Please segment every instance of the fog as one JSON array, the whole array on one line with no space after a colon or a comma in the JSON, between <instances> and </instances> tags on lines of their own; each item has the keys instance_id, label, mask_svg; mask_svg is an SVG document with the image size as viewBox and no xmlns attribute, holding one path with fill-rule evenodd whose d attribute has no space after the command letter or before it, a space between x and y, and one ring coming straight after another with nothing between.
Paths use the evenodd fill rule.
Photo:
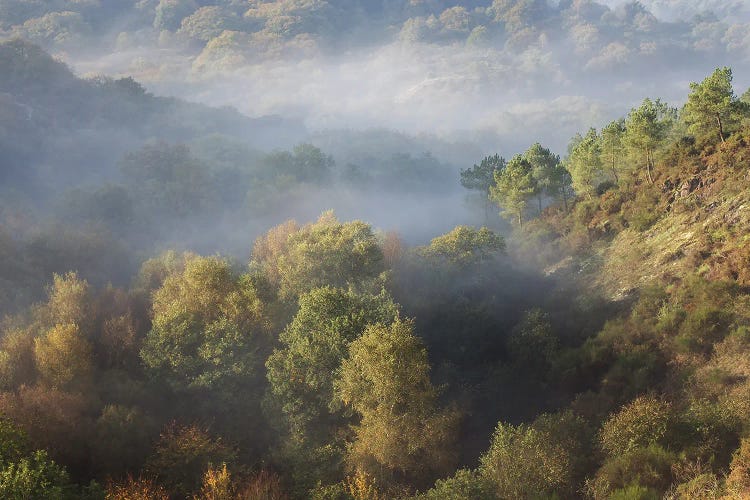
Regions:
<instances>
[{"instance_id":1,"label":"fog","mask_svg":"<svg viewBox=\"0 0 750 500\"><path fill-rule=\"evenodd\" d=\"M22 73L8 73L2 90L7 113L30 132L9 141L6 155L4 197L19 200L1 208L6 220L20 212L38 225L87 227L94 220L104 228L103 235L121 245L135 262L167 248L227 253L245 262L256 237L290 217L305 222L332 208L342 219L364 219L378 230L399 232L412 245L423 244L459 224L486 225L505 232L507 226L495 212L488 218L475 195L460 187L459 172L495 152L509 158L538 142L564 157L571 136L624 115L647 95L680 106L691 81L699 81L715 68L729 64L735 70L735 88L740 94L749 86L750 38L747 2L465 1L458 6L436 0L428 2L203 2L203 7L191 1L0 3L0 38L28 40L67 65L79 80L62 73L54 78L12 81ZM165 179L121 170L127 154L142 152L145 145L185 143L188 152L178 154ZM304 172L310 153L326 174L314 179ZM319 149L295 159L288 151L305 142ZM181 161L198 166L191 178L178 167ZM126 225L118 211L133 211ZM103 217L102 202L112 204Z\"/></svg>"}]
</instances>

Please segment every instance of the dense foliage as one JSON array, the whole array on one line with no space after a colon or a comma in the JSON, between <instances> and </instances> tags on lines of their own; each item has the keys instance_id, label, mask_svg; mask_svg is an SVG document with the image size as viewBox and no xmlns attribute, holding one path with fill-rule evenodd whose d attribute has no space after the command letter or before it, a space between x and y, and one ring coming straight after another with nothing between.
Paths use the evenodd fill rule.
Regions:
<instances>
[{"instance_id":1,"label":"dense foliage","mask_svg":"<svg viewBox=\"0 0 750 500\"><path fill-rule=\"evenodd\" d=\"M273 498L355 499L436 498L747 498L750 487L750 256L748 243L750 191L750 107L732 88L732 71L723 67L691 87L684 107L677 109L658 99L646 99L622 118L574 137L564 158L537 142L507 161L497 153L460 172L460 182L487 207L509 219L513 228L502 236L495 213L491 227L458 226L418 247L360 221L339 220L331 211L306 224L290 220L266 230L253 244L249 260L154 249L173 246L169 238L152 241L170 223L175 234L240 206L246 216L272 215L296 190L315 189L332 182L391 184L397 193L439 162L429 155L365 172L354 166L339 168L333 158L309 143L269 154L254 150L237 137L207 134L205 129L230 129L242 116L151 96L132 80L79 80L33 45L11 41L0 46L0 82L0 127L60 139L59 129L94 116L102 127L134 131L122 123L138 118L190 143L127 138L105 166L113 177L91 189L71 183L65 199L39 209L40 224L33 232L13 216L22 204L54 192L49 183L64 183L75 156L60 157L58 173L45 168L56 147L34 149L31 137L2 135L3 196L0 215L0 332L0 496L7 498ZM138 3L153 11L153 27L187 33L209 43L221 36L212 23L248 23L286 32L310 20L302 15L286 19L295 2L253 3L248 15L188 0ZM38 2L0 2L27 30L82 22L74 11L46 15ZM509 31L521 30L527 11L497 0L491 9ZM456 31L471 25L469 13L449 8L439 19ZM300 9L324 19L329 2L303 2ZM65 105L45 100L50 88L73 99ZM102 113L114 101L123 117ZM44 23L24 18L37 8ZM347 7L360 16L367 3ZM545 2L527 2L529 8L547 9ZM114 281L112 267L126 276ZM182 123L185 114L200 123Z\"/></svg>"}]
</instances>

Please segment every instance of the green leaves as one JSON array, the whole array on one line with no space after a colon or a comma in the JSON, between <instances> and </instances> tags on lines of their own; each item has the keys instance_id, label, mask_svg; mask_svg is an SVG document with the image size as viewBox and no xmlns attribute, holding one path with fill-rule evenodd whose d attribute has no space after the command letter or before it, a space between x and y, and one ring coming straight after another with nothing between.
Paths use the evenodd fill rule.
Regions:
<instances>
[{"instance_id":1,"label":"green leaves","mask_svg":"<svg viewBox=\"0 0 750 500\"><path fill-rule=\"evenodd\" d=\"M299 438L318 440L330 437L331 425L341 424L339 412L335 410L333 384L342 362L348 354L349 344L363 334L369 324L390 324L398 316L398 307L385 291L378 295L362 294L330 287L325 287L312 290L300 298L299 310L294 319L280 335L281 348L274 350L266 363L272 394L286 416L292 434Z\"/></svg>"},{"instance_id":2,"label":"green leaves","mask_svg":"<svg viewBox=\"0 0 750 500\"><path fill-rule=\"evenodd\" d=\"M726 136L735 129L738 123L736 112L740 107L740 103L734 94L732 86L732 70L727 67L717 69L700 83L690 83L691 92L682 112L682 118L688 126L688 131L692 134L701 142L725 141Z\"/></svg>"},{"instance_id":3,"label":"green leaves","mask_svg":"<svg viewBox=\"0 0 750 500\"><path fill-rule=\"evenodd\" d=\"M564 448L550 439L549 435L531 426L523 425L515 426L500 422L495 430L490 448L481 458L480 473L492 484L494 492L499 498L531 498L550 495L564 487L570 479L570 460Z\"/></svg>"},{"instance_id":4,"label":"green leaves","mask_svg":"<svg viewBox=\"0 0 750 500\"><path fill-rule=\"evenodd\" d=\"M146 366L157 373L161 373L175 388L214 388L226 391L231 388L225 385L257 377L260 359L256 352L266 343L262 306L250 282L235 276L228 262L216 257L191 257L186 261L184 270L168 276L161 287L154 294L153 310L154 314L152 329L146 337L141 355Z\"/></svg>"},{"instance_id":5,"label":"green leaves","mask_svg":"<svg viewBox=\"0 0 750 500\"><path fill-rule=\"evenodd\" d=\"M445 261L460 267L464 267L476 264L486 260L490 260L502 254L505 249L505 242L503 237L485 227L478 229L467 226L457 226L448 233L433 239L429 245L421 249L423 255Z\"/></svg>"},{"instance_id":6,"label":"green leaves","mask_svg":"<svg viewBox=\"0 0 750 500\"><path fill-rule=\"evenodd\" d=\"M495 179L496 185L490 188L490 198L496 202L506 216L512 216L516 218L519 225L522 223L523 215L529 199L536 192L536 185L533 175L533 165L521 155L516 155L509 161L504 170L495 172Z\"/></svg>"},{"instance_id":7,"label":"green leaves","mask_svg":"<svg viewBox=\"0 0 750 500\"><path fill-rule=\"evenodd\" d=\"M300 227L293 223L286 223L272 230L256 242L251 267L259 270L273 283L279 287L279 294L285 301L296 301L299 296L317 287L326 286L345 287L350 285L358 286L374 279L385 270L382 251L370 226L360 221L340 223L331 211L322 215L317 222Z\"/></svg>"}]
</instances>

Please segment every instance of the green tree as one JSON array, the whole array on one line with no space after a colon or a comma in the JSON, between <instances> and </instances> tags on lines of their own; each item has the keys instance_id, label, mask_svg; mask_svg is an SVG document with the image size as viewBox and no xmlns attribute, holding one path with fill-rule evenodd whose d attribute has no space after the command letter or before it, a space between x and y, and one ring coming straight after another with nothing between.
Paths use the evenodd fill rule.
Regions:
<instances>
[{"instance_id":1,"label":"green tree","mask_svg":"<svg viewBox=\"0 0 750 500\"><path fill-rule=\"evenodd\" d=\"M345 409L334 395L334 384L351 342L362 335L368 324L391 324L398 315L398 307L386 292L375 295L325 287L311 290L300 298L298 311L293 320L280 335L281 346L270 355L266 363L270 390L267 401L271 410L280 412L279 426L284 436L279 455L290 471L296 494L303 496L320 481L327 483L341 480L343 457L345 452L344 431L351 422L351 412Z\"/></svg>"},{"instance_id":2,"label":"green tree","mask_svg":"<svg viewBox=\"0 0 750 500\"><path fill-rule=\"evenodd\" d=\"M495 172L503 170L507 163L505 159L497 154L482 158L479 165L475 164L470 169L462 169L460 173L460 179L461 185L467 189L478 192L481 197L485 213L485 221L488 217L489 207L491 206L490 193L490 189L495 183Z\"/></svg>"},{"instance_id":3,"label":"green tree","mask_svg":"<svg viewBox=\"0 0 750 500\"><path fill-rule=\"evenodd\" d=\"M0 497L13 500L34 499L57 500L71 500L79 496L75 494L75 487L71 482L67 471L50 459L45 451L37 451L29 457L20 459L18 462L4 463L0 472Z\"/></svg>"},{"instance_id":4,"label":"green tree","mask_svg":"<svg viewBox=\"0 0 750 500\"><path fill-rule=\"evenodd\" d=\"M264 160L267 169L272 177L285 177L300 182L307 182L317 184L322 183L329 179L334 165L333 158L311 144L304 143L294 147L292 152L284 151L279 151L269 154Z\"/></svg>"},{"instance_id":5,"label":"green tree","mask_svg":"<svg viewBox=\"0 0 750 500\"><path fill-rule=\"evenodd\" d=\"M326 444L341 423L342 413L337 410L334 398L333 383L348 352L349 344L362 335L369 324L391 324L398 316L398 307L384 290L379 295L363 294L331 287L322 287L300 296L299 309L293 320L279 336L281 346L270 355L266 363L271 392L288 420L290 431L298 439L312 440L315 445Z\"/></svg>"},{"instance_id":6,"label":"green tree","mask_svg":"<svg viewBox=\"0 0 750 500\"><path fill-rule=\"evenodd\" d=\"M348 358L344 360L336 387L338 397L360 415L361 419L354 429L356 438L349 451L349 462L354 468L362 470L387 483L404 479L408 482L420 482L447 471L453 463L452 441L456 422L455 411L437 409L437 391L429 379L430 366L425 348L419 338L414 335L412 322L398 320L389 326L381 324L370 326L360 338L351 343Z\"/></svg>"},{"instance_id":7,"label":"green tree","mask_svg":"<svg viewBox=\"0 0 750 500\"><path fill-rule=\"evenodd\" d=\"M653 184L652 170L655 164L655 155L658 149L662 144L673 124L675 111L658 99L654 101L646 98L640 106L631 110L626 119L625 143L634 159L640 157L645 163L648 181Z\"/></svg>"},{"instance_id":8,"label":"green tree","mask_svg":"<svg viewBox=\"0 0 750 500\"><path fill-rule=\"evenodd\" d=\"M533 374L544 374L549 367L557 350L558 340L553 334L548 315L539 309L534 309L525 313L522 320L512 333L508 340L508 350L514 363L522 370L527 370Z\"/></svg>"},{"instance_id":9,"label":"green tree","mask_svg":"<svg viewBox=\"0 0 750 500\"><path fill-rule=\"evenodd\" d=\"M471 266L480 262L493 259L505 251L505 242L503 237L485 227L478 229L467 226L458 226L449 232L432 240L429 245L421 249L423 255L450 263L459 267Z\"/></svg>"},{"instance_id":10,"label":"green tree","mask_svg":"<svg viewBox=\"0 0 750 500\"><path fill-rule=\"evenodd\" d=\"M414 497L414 500L488 500L497 498L492 491L492 485L481 476L477 471L464 469L460 469L450 478L438 480L432 488L425 492Z\"/></svg>"},{"instance_id":11,"label":"green tree","mask_svg":"<svg viewBox=\"0 0 750 500\"><path fill-rule=\"evenodd\" d=\"M566 167L571 177L573 190L579 195L584 195L590 198L594 192L596 185L602 174L602 164L600 143L596 130L592 127L584 137L578 134L572 140L568 148L568 157L566 161Z\"/></svg>"},{"instance_id":12,"label":"green tree","mask_svg":"<svg viewBox=\"0 0 750 500\"><path fill-rule=\"evenodd\" d=\"M490 197L503 210L503 214L515 217L519 226L523 223L523 216L530 198L535 194L536 190L532 165L521 155L515 155L507 164L504 170L495 172L495 186L490 187Z\"/></svg>"},{"instance_id":13,"label":"green tree","mask_svg":"<svg viewBox=\"0 0 750 500\"><path fill-rule=\"evenodd\" d=\"M538 202L538 208L540 215L542 210L542 202L544 196L557 197L559 193L555 177L556 173L556 169L560 162L560 157L541 145L540 143L535 143L526 150L523 154L524 159L528 161L532 168L532 175L535 182L535 192Z\"/></svg>"},{"instance_id":14,"label":"green tree","mask_svg":"<svg viewBox=\"0 0 750 500\"><path fill-rule=\"evenodd\" d=\"M524 424L517 426L500 422L496 427L489 450L480 459L480 474L490 483L495 494L500 498L526 498L549 497L570 483L571 473L570 458L563 446L557 443L546 433Z\"/></svg>"},{"instance_id":15,"label":"green tree","mask_svg":"<svg viewBox=\"0 0 750 500\"><path fill-rule=\"evenodd\" d=\"M600 435L601 446L611 457L638 448L644 448L652 444L659 443L665 435L669 425L671 409L669 404L653 397L645 396L638 398L626 405L613 415L603 424Z\"/></svg>"},{"instance_id":16,"label":"green tree","mask_svg":"<svg viewBox=\"0 0 750 500\"><path fill-rule=\"evenodd\" d=\"M169 275L161 286L153 295L153 325L144 342L141 355L146 367L178 389L205 388L214 390L233 398L237 389L259 378L262 359L262 349L268 344L263 315L263 306L248 276L236 276L227 261L217 257L192 257L187 260L183 271Z\"/></svg>"},{"instance_id":17,"label":"green tree","mask_svg":"<svg viewBox=\"0 0 750 500\"><path fill-rule=\"evenodd\" d=\"M700 140L705 140L711 137L718 137L721 142L725 142L725 137L735 129L737 122L735 113L738 109L738 101L734 93L732 85L732 71L729 67L717 68L717 69L700 83L694 82L690 84L691 91L682 112L682 118L688 126L688 131Z\"/></svg>"},{"instance_id":18,"label":"green tree","mask_svg":"<svg viewBox=\"0 0 750 500\"><path fill-rule=\"evenodd\" d=\"M254 248L251 268L264 274L272 284L278 286L280 296L284 301L295 302L301 294L318 287L327 285L341 287L364 285L378 277L385 269L382 251L370 226L360 221L340 223L331 212L326 212L314 223L300 227L291 221L271 230L266 236L259 238Z\"/></svg>"},{"instance_id":19,"label":"green tree","mask_svg":"<svg viewBox=\"0 0 750 500\"><path fill-rule=\"evenodd\" d=\"M611 122L601 130L600 140L601 142L601 157L604 168L608 168L612 173L614 181L619 184L620 180L620 174L624 168L623 162L625 125L624 119L620 119Z\"/></svg>"}]
</instances>

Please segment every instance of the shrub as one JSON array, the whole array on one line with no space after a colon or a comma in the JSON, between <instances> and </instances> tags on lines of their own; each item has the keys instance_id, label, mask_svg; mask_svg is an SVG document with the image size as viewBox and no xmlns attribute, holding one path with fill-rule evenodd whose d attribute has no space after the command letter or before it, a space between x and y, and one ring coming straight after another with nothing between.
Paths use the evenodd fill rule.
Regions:
<instances>
[{"instance_id":1,"label":"shrub","mask_svg":"<svg viewBox=\"0 0 750 500\"><path fill-rule=\"evenodd\" d=\"M603 425L600 435L601 446L610 456L614 456L657 443L663 438L667 431L670 419L670 405L653 397L646 396L637 398L608 419Z\"/></svg>"},{"instance_id":2,"label":"shrub","mask_svg":"<svg viewBox=\"0 0 750 500\"><path fill-rule=\"evenodd\" d=\"M671 468L676 459L675 455L657 445L652 445L646 448L638 448L609 459L601 467L593 479L588 482L587 487L589 494L596 499L610 499L613 492L634 485L650 488L659 493L665 492L671 482Z\"/></svg>"}]
</instances>

